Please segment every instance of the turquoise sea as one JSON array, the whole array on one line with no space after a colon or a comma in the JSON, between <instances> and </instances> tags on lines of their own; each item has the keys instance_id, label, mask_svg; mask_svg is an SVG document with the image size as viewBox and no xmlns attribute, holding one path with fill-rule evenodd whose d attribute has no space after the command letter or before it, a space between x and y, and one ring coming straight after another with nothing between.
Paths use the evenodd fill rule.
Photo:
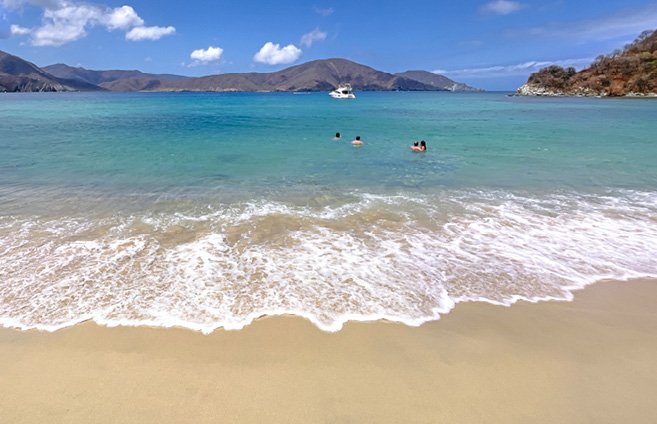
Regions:
<instances>
[{"instance_id":1,"label":"turquoise sea","mask_svg":"<svg viewBox=\"0 0 657 424\"><path fill-rule=\"evenodd\" d=\"M326 331L339 330L345 321L384 319L415 325L438 318L466 300L508 305L517 301L569 300L574 290L605 278L624 279L657 275L657 101L630 99L545 98L506 97L503 93L390 93L358 93L355 101L334 100L325 93L72 93L0 94L0 326L53 330L91 319L106 325L180 326L207 332L220 327L237 330L261 315L293 314L305 317ZM408 146L419 139L427 140L427 153L413 153ZM365 142L361 148L349 144L359 134Z\"/></svg>"}]
</instances>

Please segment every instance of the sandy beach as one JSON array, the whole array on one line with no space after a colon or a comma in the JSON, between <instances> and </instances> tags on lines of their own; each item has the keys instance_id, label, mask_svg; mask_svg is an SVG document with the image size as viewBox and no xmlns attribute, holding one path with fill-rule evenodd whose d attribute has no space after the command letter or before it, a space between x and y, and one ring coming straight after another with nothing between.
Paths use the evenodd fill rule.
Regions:
<instances>
[{"instance_id":1,"label":"sandy beach","mask_svg":"<svg viewBox=\"0 0 657 424\"><path fill-rule=\"evenodd\" d=\"M349 323L339 333L324 333L303 319L291 317L264 318L242 331L217 331L209 336L182 329L102 328L90 323L52 333L3 329L0 334L0 423L202 423L206 422L275 423L529 423L654 423L657 415L657 280L639 280L627 282L602 282L576 293L575 302L523 303L507 308L478 303L462 304L442 319L416 328L387 323Z\"/></svg>"},{"instance_id":2,"label":"sandy beach","mask_svg":"<svg viewBox=\"0 0 657 424\"><path fill-rule=\"evenodd\" d=\"M0 0L0 424L389 424L657 424L657 60L657 0L591 2L488 0L473 2L277 2L136 2L128 4L95 0Z\"/></svg>"}]
</instances>

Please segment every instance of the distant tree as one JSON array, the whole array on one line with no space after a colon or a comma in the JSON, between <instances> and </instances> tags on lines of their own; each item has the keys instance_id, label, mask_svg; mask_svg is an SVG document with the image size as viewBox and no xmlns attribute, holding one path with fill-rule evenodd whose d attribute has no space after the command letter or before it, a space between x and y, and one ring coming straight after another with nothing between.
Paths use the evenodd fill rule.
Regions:
<instances>
[{"instance_id":1,"label":"distant tree","mask_svg":"<svg viewBox=\"0 0 657 424\"><path fill-rule=\"evenodd\" d=\"M573 67L566 69L556 65L551 65L533 74L529 78L529 83L536 84L550 89L561 90L568 88L570 80L576 73L575 69Z\"/></svg>"},{"instance_id":2,"label":"distant tree","mask_svg":"<svg viewBox=\"0 0 657 424\"><path fill-rule=\"evenodd\" d=\"M655 32L654 30L645 30L635 39L634 43L640 43L646 40L652 36Z\"/></svg>"},{"instance_id":3,"label":"distant tree","mask_svg":"<svg viewBox=\"0 0 657 424\"><path fill-rule=\"evenodd\" d=\"M603 54L600 54L602 55L597 56L594 61L592 65L596 67L602 65L605 61L607 58L607 56Z\"/></svg>"}]
</instances>

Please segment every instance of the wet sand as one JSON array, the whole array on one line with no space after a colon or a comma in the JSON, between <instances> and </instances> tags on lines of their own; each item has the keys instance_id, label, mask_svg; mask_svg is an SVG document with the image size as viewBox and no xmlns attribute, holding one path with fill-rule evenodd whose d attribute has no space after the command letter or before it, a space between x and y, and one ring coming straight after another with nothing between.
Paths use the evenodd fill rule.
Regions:
<instances>
[{"instance_id":1,"label":"wet sand","mask_svg":"<svg viewBox=\"0 0 657 424\"><path fill-rule=\"evenodd\" d=\"M303 319L291 317L263 318L242 331L218 331L208 336L182 329L104 328L88 323L53 333L0 329L0 423L203 423L208 422L281 423L655 423L657 412L657 279L626 282L602 282L576 293L575 302L523 303L507 308L478 303L462 304L440 320L415 328L389 323L349 323L339 333L325 334Z\"/></svg>"}]
</instances>

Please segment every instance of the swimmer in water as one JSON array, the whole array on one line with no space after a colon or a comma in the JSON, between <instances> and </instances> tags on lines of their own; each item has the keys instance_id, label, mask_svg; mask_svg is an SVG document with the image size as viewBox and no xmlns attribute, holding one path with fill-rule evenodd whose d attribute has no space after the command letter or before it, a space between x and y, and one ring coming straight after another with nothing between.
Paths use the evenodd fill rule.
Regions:
<instances>
[{"instance_id":1,"label":"swimmer in water","mask_svg":"<svg viewBox=\"0 0 657 424\"><path fill-rule=\"evenodd\" d=\"M357 136L355 140L352 141L352 145L357 146L363 145L363 141L362 143L360 136Z\"/></svg>"},{"instance_id":2,"label":"swimmer in water","mask_svg":"<svg viewBox=\"0 0 657 424\"><path fill-rule=\"evenodd\" d=\"M337 140L341 140L341 136L340 132L337 132L335 135L334 140L339 141Z\"/></svg>"},{"instance_id":3,"label":"swimmer in water","mask_svg":"<svg viewBox=\"0 0 657 424\"><path fill-rule=\"evenodd\" d=\"M426 143L423 139L419 144L416 142L410 147L411 149L412 150L416 152L426 152L427 149L426 144Z\"/></svg>"}]
</instances>

